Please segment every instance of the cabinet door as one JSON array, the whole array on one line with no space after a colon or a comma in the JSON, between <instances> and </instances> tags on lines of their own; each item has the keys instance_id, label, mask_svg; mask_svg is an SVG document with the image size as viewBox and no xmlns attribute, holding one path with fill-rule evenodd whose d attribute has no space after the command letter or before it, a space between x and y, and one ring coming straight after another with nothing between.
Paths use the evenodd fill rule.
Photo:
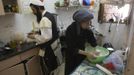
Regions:
<instances>
[{"instance_id":1,"label":"cabinet door","mask_svg":"<svg viewBox=\"0 0 134 75\"><path fill-rule=\"evenodd\" d=\"M4 11L3 4L2 0L0 0L0 15L4 15L5 14Z\"/></svg>"},{"instance_id":2,"label":"cabinet door","mask_svg":"<svg viewBox=\"0 0 134 75\"><path fill-rule=\"evenodd\" d=\"M17 64L21 62L20 57L19 55L12 57L2 61L0 61L0 71L2 71L10 67L12 67L12 66Z\"/></svg>"},{"instance_id":3,"label":"cabinet door","mask_svg":"<svg viewBox=\"0 0 134 75\"><path fill-rule=\"evenodd\" d=\"M5 71L0 72L0 75L25 75L24 65L22 64L18 64L20 65L17 65L8 69L4 70Z\"/></svg>"},{"instance_id":4,"label":"cabinet door","mask_svg":"<svg viewBox=\"0 0 134 75\"><path fill-rule=\"evenodd\" d=\"M38 54L40 49L39 48L35 48L30 50L26 52L25 52L20 55L21 60L23 61L33 56L39 55Z\"/></svg>"},{"instance_id":5,"label":"cabinet door","mask_svg":"<svg viewBox=\"0 0 134 75\"><path fill-rule=\"evenodd\" d=\"M42 69L41 71L40 61L38 56L35 56L29 60L26 64L26 68L28 73L28 75L42 75Z\"/></svg>"}]
</instances>

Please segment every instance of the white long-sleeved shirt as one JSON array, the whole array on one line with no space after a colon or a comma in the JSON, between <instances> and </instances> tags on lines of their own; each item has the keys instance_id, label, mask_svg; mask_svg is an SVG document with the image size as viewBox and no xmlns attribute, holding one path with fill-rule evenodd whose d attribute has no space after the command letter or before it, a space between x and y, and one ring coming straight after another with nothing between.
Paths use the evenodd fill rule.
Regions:
<instances>
[{"instance_id":1,"label":"white long-sleeved shirt","mask_svg":"<svg viewBox=\"0 0 134 75\"><path fill-rule=\"evenodd\" d=\"M36 28L34 29L39 30L41 31L41 35L35 35L36 42L39 44L44 43L48 41L52 38L52 23L47 17L43 17L38 25L36 22L35 27ZM45 10L42 14L42 17L46 12Z\"/></svg>"}]
</instances>

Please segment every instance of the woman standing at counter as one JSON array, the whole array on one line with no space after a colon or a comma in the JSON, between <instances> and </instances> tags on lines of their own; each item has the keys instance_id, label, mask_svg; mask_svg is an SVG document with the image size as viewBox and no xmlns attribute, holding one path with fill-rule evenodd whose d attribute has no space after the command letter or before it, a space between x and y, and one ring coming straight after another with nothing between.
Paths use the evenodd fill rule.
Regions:
<instances>
[{"instance_id":1,"label":"woman standing at counter","mask_svg":"<svg viewBox=\"0 0 134 75\"><path fill-rule=\"evenodd\" d=\"M65 75L68 75L72 73L85 58L87 55L91 57L92 58L96 57L91 53L89 53L85 51L84 52L85 46L86 41L92 45L90 46L96 47L97 45L96 40L93 33L90 29L91 23L92 18L93 20L93 14L90 13L89 10L85 9L81 9L77 11L76 11L73 16L73 18L74 22L67 28L66 34L66 38L67 48L66 52L65 67Z\"/></svg>"},{"instance_id":2,"label":"woman standing at counter","mask_svg":"<svg viewBox=\"0 0 134 75\"><path fill-rule=\"evenodd\" d=\"M34 15L36 16L37 20L37 25L35 26L35 30L37 30L33 32L36 32L27 36L30 38L38 40L36 42L40 44L42 44L41 47L41 48L45 50L45 54L43 60L44 60L49 72L49 73L55 69L56 69L58 65L57 62L56 57L51 47L51 43L55 42L54 41L53 39L57 38L58 37L58 33L56 25L56 22L54 16L50 13L46 11L44 7L44 3L39 0L31 0L30 5L30 6L32 10ZM47 44L43 45L44 43L49 43L46 45Z\"/></svg>"}]
</instances>

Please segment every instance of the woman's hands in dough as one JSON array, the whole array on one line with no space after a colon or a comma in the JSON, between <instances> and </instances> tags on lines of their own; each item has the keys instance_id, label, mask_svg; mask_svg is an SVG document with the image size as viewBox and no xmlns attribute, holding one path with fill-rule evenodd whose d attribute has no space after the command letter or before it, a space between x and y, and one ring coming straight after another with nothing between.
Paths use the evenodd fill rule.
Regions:
<instances>
[{"instance_id":1,"label":"woman's hands in dough","mask_svg":"<svg viewBox=\"0 0 134 75\"><path fill-rule=\"evenodd\" d=\"M33 33L28 33L27 37L32 39L36 39L35 38L36 33L32 32Z\"/></svg>"},{"instance_id":2,"label":"woman's hands in dough","mask_svg":"<svg viewBox=\"0 0 134 75\"><path fill-rule=\"evenodd\" d=\"M79 50L79 54L81 54L87 56L87 57L92 59L96 59L97 55L99 55L99 52L93 51L87 51Z\"/></svg>"}]
</instances>

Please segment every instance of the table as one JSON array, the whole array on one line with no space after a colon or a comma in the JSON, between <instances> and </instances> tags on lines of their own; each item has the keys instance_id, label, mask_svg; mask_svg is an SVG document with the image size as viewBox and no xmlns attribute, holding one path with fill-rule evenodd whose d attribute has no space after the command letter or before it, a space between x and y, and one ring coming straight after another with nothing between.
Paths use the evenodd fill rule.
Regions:
<instances>
[{"instance_id":1,"label":"table","mask_svg":"<svg viewBox=\"0 0 134 75\"><path fill-rule=\"evenodd\" d=\"M94 64L90 64L87 60L84 60L76 69L71 75L107 75L105 73L94 66L92 65Z\"/></svg>"}]
</instances>

